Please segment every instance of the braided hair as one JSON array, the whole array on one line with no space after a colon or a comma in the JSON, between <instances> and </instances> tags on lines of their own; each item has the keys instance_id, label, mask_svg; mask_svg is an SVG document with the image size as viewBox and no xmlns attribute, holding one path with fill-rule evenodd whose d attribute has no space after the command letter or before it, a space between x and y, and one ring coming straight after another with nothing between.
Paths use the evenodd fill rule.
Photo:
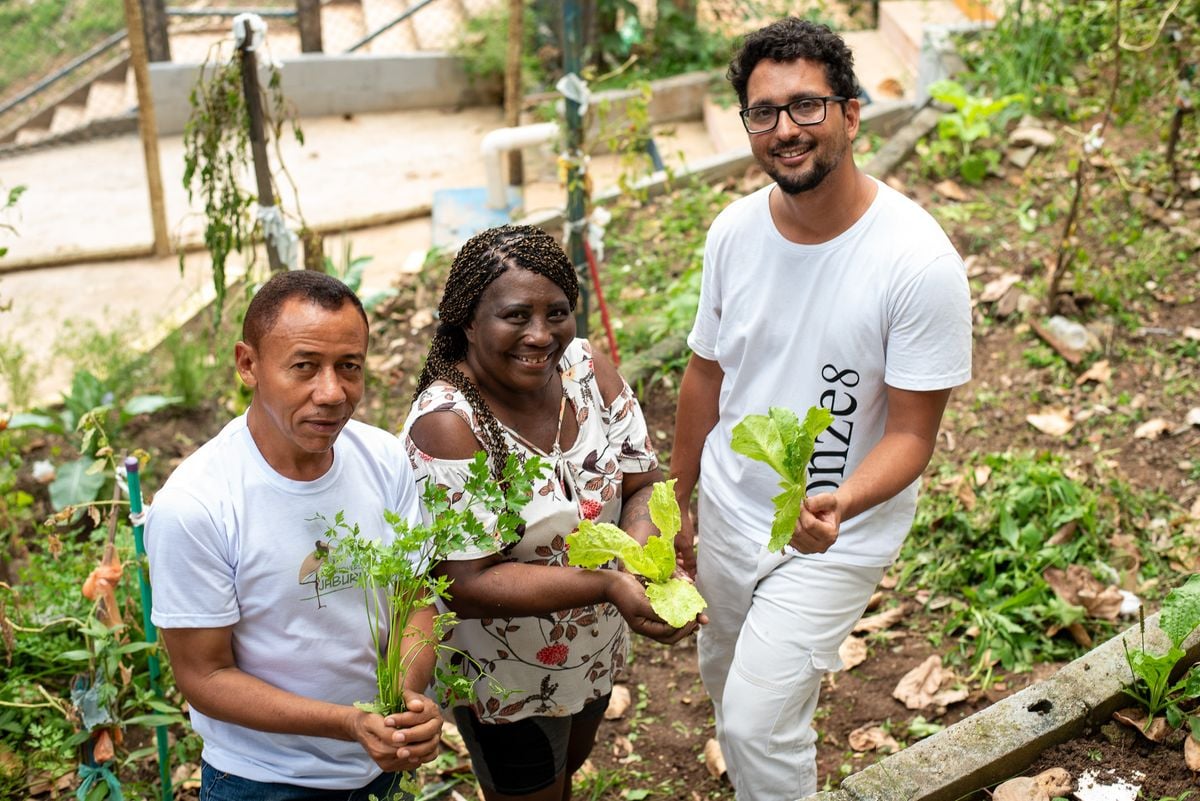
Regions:
<instances>
[{"instance_id":1,"label":"braided hair","mask_svg":"<svg viewBox=\"0 0 1200 801\"><path fill-rule=\"evenodd\" d=\"M486 230L474 236L463 245L452 264L438 308L440 321L414 393L414 400L435 381L441 380L457 388L470 404L480 425L481 441L492 462L492 472L498 478L508 457L508 450L500 424L475 385L456 365L466 357L468 343L464 329L473 319L483 293L496 278L514 266L546 277L564 291L573 312L577 304L578 280L575 269L557 241L540 228L524 225L505 225Z\"/></svg>"}]
</instances>

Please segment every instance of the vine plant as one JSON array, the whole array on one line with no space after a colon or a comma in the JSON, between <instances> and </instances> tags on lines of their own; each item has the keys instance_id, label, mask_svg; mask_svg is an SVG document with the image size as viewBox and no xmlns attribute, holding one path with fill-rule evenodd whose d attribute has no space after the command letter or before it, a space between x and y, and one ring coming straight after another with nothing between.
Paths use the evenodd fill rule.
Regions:
<instances>
[{"instance_id":1,"label":"vine plant","mask_svg":"<svg viewBox=\"0 0 1200 801\"><path fill-rule=\"evenodd\" d=\"M243 185L246 176L252 174L250 116L243 89L243 60L236 52L228 59L223 58L223 42L212 47L200 69L200 75L189 96L191 111L183 136L185 168L182 180L190 203L197 194L203 199L205 220L204 242L211 255L214 287L216 294L214 326L219 325L225 297L227 260L233 252L243 253L262 233L262 222L250 216L257 199L252 190ZM296 213L302 232L307 232L299 206L295 184L282 161L280 143L285 125L289 126L296 141L303 146L303 134L292 108L283 95L279 66L269 62L269 78L263 91L264 130L270 131L280 172L286 177L296 198ZM255 264L255 249L249 247L248 268ZM272 176L272 193L276 199L280 196ZM180 266L183 270L183 254L181 249Z\"/></svg>"}]
</instances>

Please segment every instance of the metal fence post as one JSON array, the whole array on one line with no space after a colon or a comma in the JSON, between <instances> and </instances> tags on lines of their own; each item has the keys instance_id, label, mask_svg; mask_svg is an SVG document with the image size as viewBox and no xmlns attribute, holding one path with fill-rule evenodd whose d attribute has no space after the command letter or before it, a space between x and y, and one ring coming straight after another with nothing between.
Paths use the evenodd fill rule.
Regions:
<instances>
[{"instance_id":1,"label":"metal fence post","mask_svg":"<svg viewBox=\"0 0 1200 801\"><path fill-rule=\"evenodd\" d=\"M588 332L589 292L589 276L585 248L587 202L582 148L583 128L579 103L567 96L565 104L567 127L567 157L569 165L567 173L567 223L568 229L567 254L578 273L580 296L576 314L578 336L586 337ZM566 0L563 9L563 37L564 73L578 75L581 71L581 12L579 0Z\"/></svg>"}]
</instances>

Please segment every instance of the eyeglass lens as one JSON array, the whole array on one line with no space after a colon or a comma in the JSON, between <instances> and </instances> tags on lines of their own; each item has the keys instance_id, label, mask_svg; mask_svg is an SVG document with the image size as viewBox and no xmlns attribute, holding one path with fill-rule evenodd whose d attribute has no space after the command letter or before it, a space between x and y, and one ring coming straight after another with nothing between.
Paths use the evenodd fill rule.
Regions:
<instances>
[{"instance_id":1,"label":"eyeglass lens","mask_svg":"<svg viewBox=\"0 0 1200 801\"><path fill-rule=\"evenodd\" d=\"M823 98L806 98L789 103L786 107L776 106L756 106L745 110L741 113L750 132L759 132L772 129L777 125L779 112L785 108L792 121L798 125L818 124L825 119L827 99Z\"/></svg>"}]
</instances>

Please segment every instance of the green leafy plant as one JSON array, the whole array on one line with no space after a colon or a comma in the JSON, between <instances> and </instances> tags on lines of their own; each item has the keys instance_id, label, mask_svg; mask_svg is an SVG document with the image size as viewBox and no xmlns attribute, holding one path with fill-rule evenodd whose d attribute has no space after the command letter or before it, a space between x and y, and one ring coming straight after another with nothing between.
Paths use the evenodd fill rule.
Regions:
<instances>
[{"instance_id":1,"label":"green leafy plant","mask_svg":"<svg viewBox=\"0 0 1200 801\"><path fill-rule=\"evenodd\" d=\"M1159 619L1159 627L1168 637L1170 645L1165 653L1154 655L1145 649L1145 620L1141 620L1140 631L1142 647L1131 650L1124 641L1125 657L1132 674L1132 680L1122 690L1137 702L1147 713L1147 729L1157 715L1164 714L1171 727L1179 727L1186 715L1182 707L1185 702L1200 698L1200 665L1193 665L1177 680L1172 682L1171 677L1180 661L1186 654L1182 648L1183 641L1200 625L1200 573L1191 576L1185 584L1171 591L1164 600Z\"/></svg>"},{"instance_id":2,"label":"green leafy plant","mask_svg":"<svg viewBox=\"0 0 1200 801\"><path fill-rule=\"evenodd\" d=\"M469 465L469 476L460 499L452 502L444 486L427 481L422 502L432 522L414 524L390 511L384 517L395 536L388 545L361 535L358 525L347 523L344 511L339 511L325 533L330 545L319 574L327 580L349 571L364 592L368 625L378 653L377 696L373 701L356 704L359 708L385 715L404 710L403 681L414 653L426 647L462 653L441 641L456 619L452 611L434 615L433 640L418 637L405 648L404 638L412 632L413 615L440 600L449 600L450 579L432 574L433 568L449 554L470 546L514 542L523 523L519 514L532 495L533 482L546 471L548 464L537 456L523 461L510 454L498 481L491 476L487 455L480 451ZM471 697L474 681L457 668L439 666L435 677L441 689L452 697ZM476 512L496 515L496 529L486 531Z\"/></svg>"},{"instance_id":3,"label":"green leafy plant","mask_svg":"<svg viewBox=\"0 0 1200 801\"><path fill-rule=\"evenodd\" d=\"M598 568L614 559L619 559L627 570L647 580L646 593L653 609L661 618L676 628L681 628L695 618L707 605L691 582L674 576L676 569L674 538L681 526L681 513L673 491L675 480L654 483L649 504L650 518L660 533L649 538L644 546L614 524L582 520L576 533L567 536L569 565L592 569Z\"/></svg>"},{"instance_id":4,"label":"green leafy plant","mask_svg":"<svg viewBox=\"0 0 1200 801\"><path fill-rule=\"evenodd\" d=\"M766 463L781 476L780 486L783 491L772 499L776 509L772 524L768 549L772 551L780 551L787 545L794 533L806 495L808 465L815 447L816 439L833 423L833 416L828 410L818 407L810 407L802 424L795 413L786 408L770 407L768 415L748 415L733 428L731 445L734 451L754 460Z\"/></svg>"},{"instance_id":5,"label":"green leafy plant","mask_svg":"<svg viewBox=\"0 0 1200 801\"><path fill-rule=\"evenodd\" d=\"M1028 670L1034 663L1073 659L1085 649L1071 637L1054 635L1077 622L1093 639L1111 636L1115 627L1107 620L1086 617L1083 608L1060 600L1043 577L1047 569L1080 565L1096 576L1115 582L1114 567L1129 566L1134 559L1142 581L1166 569L1164 560L1148 547L1132 558L1113 548L1114 539L1124 528L1142 526L1155 516L1170 514L1155 497L1135 492L1118 478L1096 467L1096 474L1080 475L1061 459L1047 452L985 454L965 464L943 465L929 481L929 490L920 494L915 521L898 560L898 586L907 590L925 589L944 609L943 634L957 644L957 657L966 660L985 683L990 682L994 663L1006 670Z\"/></svg>"},{"instance_id":6,"label":"green leafy plant","mask_svg":"<svg viewBox=\"0 0 1200 801\"><path fill-rule=\"evenodd\" d=\"M249 110L243 93L242 60L238 55L221 60L222 48L219 42L211 48L201 68L197 82L189 94L191 112L183 133L184 169L182 181L190 203L196 193L203 201L205 222L204 242L211 255L215 293L214 326L219 325L226 292L226 264L231 253L244 253L262 231L262 221L251 218L250 212L258 197L242 184L246 176L252 174ZM272 65L262 105L265 128L271 131L280 172L290 181L290 175L279 158L279 143L285 123L289 123L294 139L303 146L303 134L283 95L279 69ZM254 265L255 250L249 247L249 262ZM272 180L272 194L278 200L279 193ZM302 215L297 209L301 229L306 229ZM180 271L183 267L183 254L180 250Z\"/></svg>"},{"instance_id":7,"label":"green leafy plant","mask_svg":"<svg viewBox=\"0 0 1200 801\"><path fill-rule=\"evenodd\" d=\"M59 467L49 489L51 499L62 520L71 519L76 506L92 503L99 495L116 466L112 444L126 424L136 415L152 413L181 401L178 396L140 395L118 402L106 384L88 371L78 371L73 378L70 393L64 393L62 408L54 411L41 410L13 415L7 424L10 429L39 429L64 436L80 434L79 457Z\"/></svg>"},{"instance_id":8,"label":"green leafy plant","mask_svg":"<svg viewBox=\"0 0 1200 801\"><path fill-rule=\"evenodd\" d=\"M967 183L978 184L999 165L1001 154L996 148L983 146L997 131L995 125L1000 114L1011 106L1024 103L1024 96L1016 94L995 98L970 95L962 85L950 80L938 80L928 87L929 95L939 102L952 106L954 110L944 113L937 124L938 139L921 144L922 165L930 172L939 175L957 172Z\"/></svg>"}]
</instances>

